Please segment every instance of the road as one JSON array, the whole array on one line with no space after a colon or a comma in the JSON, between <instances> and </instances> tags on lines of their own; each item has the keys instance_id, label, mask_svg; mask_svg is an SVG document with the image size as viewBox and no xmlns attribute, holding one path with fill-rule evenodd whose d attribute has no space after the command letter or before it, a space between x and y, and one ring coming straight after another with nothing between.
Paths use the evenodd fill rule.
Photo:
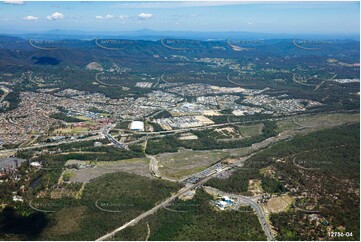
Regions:
<instances>
[{"instance_id":1,"label":"road","mask_svg":"<svg viewBox=\"0 0 361 242\"><path fill-rule=\"evenodd\" d=\"M112 136L109 133L110 130L115 127L115 124L110 124L112 125L108 125L102 128L101 127L101 132L105 138L106 138L117 147L123 149L130 150L127 144L121 143L118 141Z\"/></svg>"},{"instance_id":2,"label":"road","mask_svg":"<svg viewBox=\"0 0 361 242\"><path fill-rule=\"evenodd\" d=\"M267 139L265 143L265 141L261 142L263 144L258 147L258 149L249 155L241 158L239 162L238 162L232 166L227 166L220 168L215 169L209 172L202 178L197 182L181 189L175 194L165 200L151 209L143 213L129 222L99 238L96 240L99 241L106 240L112 237L118 232L136 224L143 219L169 204L171 202L178 197L200 186L205 183L210 179L221 173L233 168L237 165L245 160L249 158L264 148L270 145L275 141L280 141L288 138L288 135L284 135L276 137L271 137L274 139ZM246 197L242 196L242 199L247 203L255 210L257 214L262 227L264 230L268 239L273 241L273 236L271 232L270 233L270 228L265 218L262 208L259 207L259 205ZM150 161L157 164L157 160L153 157L149 157Z\"/></svg>"},{"instance_id":3,"label":"road","mask_svg":"<svg viewBox=\"0 0 361 242\"><path fill-rule=\"evenodd\" d=\"M167 180L173 182L179 182L176 180L172 179L162 176L161 175L160 170L159 172L159 167L158 163L159 163L155 156L150 155L146 155L146 156L149 160L150 161L149 166L149 170L152 175L158 178L160 178L164 180Z\"/></svg>"},{"instance_id":4,"label":"road","mask_svg":"<svg viewBox=\"0 0 361 242\"><path fill-rule=\"evenodd\" d=\"M231 124L243 124L256 122L269 121L278 121L290 119L296 117L300 117L312 115L312 113L308 113L304 114L300 114L292 116L286 116L282 117L265 119L245 121L237 122L233 122L218 124L211 125L202 127L182 129L178 129L169 131L147 132L133 132L136 134L143 134L152 137L150 138L160 137L170 134L178 133L187 132L195 130L200 130L230 125ZM40 148L60 145L60 144L77 142L91 140L95 140L101 138L103 135L103 138L106 137L103 128L100 131L98 135L89 137L82 139L70 140L66 140L54 143L36 145L22 148L6 149L0 150L0 154L2 153L15 152L20 150L24 150ZM331 111L315 113L313 114L327 114L342 113L346 113L359 112L358 108L357 110L343 110L342 112L338 111ZM107 137L111 138L111 142L117 144L121 146L126 144L122 144L117 141L110 135ZM149 137L143 137L138 140L128 143L128 144L140 142L148 138ZM294 122L302 127L308 127L298 123L294 118L293 120ZM110 129L105 131L106 132L110 132ZM312 127L317 127L315 126L309 126ZM11 122L11 120L8 121Z\"/></svg>"},{"instance_id":5,"label":"road","mask_svg":"<svg viewBox=\"0 0 361 242\"><path fill-rule=\"evenodd\" d=\"M120 231L139 222L139 221L152 214L178 197L195 188L203 184L213 177L220 173L221 173L233 168L246 160L254 155L258 152L273 145L274 144L292 137L286 130L277 136L269 138L259 143L252 145L256 150L250 154L244 157L240 158L239 162L238 162L232 166L227 166L220 169L218 168L208 173L196 183L188 187L183 188L174 195L164 201L156 206L149 210L127 223L116 229L97 239L98 240L105 240L110 238ZM263 209L262 211L256 203L246 199L248 197L241 197L245 202L249 203L256 212L259 217L260 222L265 232L268 239L272 240L273 238L272 234L263 214Z\"/></svg>"},{"instance_id":6,"label":"road","mask_svg":"<svg viewBox=\"0 0 361 242\"><path fill-rule=\"evenodd\" d=\"M243 196L239 196L240 199L252 207L255 211L257 215L261 225L267 237L267 240L272 241L270 240L274 240L274 239L271 228L266 219L265 214L262 207L257 203L253 201L250 197Z\"/></svg>"},{"instance_id":7,"label":"road","mask_svg":"<svg viewBox=\"0 0 361 242\"><path fill-rule=\"evenodd\" d=\"M323 85L326 80L323 80L322 82L317 85L316 86L314 90L315 91L317 91L321 86L322 85ZM326 81L331 81L336 78L337 74L336 74L332 77L330 77L332 78Z\"/></svg>"},{"instance_id":8,"label":"road","mask_svg":"<svg viewBox=\"0 0 361 242\"><path fill-rule=\"evenodd\" d=\"M245 125L249 123L258 123L266 121L279 121L288 120L292 118L298 117L304 117L311 116L315 114L325 114L342 113L346 113L359 112L359 110L344 110L343 112L337 111L315 112L311 112L301 114L297 114L282 116L252 120L247 120L231 122L229 119L230 115L227 117L227 121L224 123L207 125L205 126L189 128L183 128L171 130L163 131L150 132L142 131L135 131L134 134L148 135L154 135L154 137L156 137L155 135L181 133L193 131L203 130L211 128L215 128L224 126L233 125Z\"/></svg>"},{"instance_id":9,"label":"road","mask_svg":"<svg viewBox=\"0 0 361 242\"><path fill-rule=\"evenodd\" d=\"M161 177L158 167L158 161L154 156L150 155L146 155L146 156L149 160L150 161L149 168L150 173L154 176L159 178Z\"/></svg>"},{"instance_id":10,"label":"road","mask_svg":"<svg viewBox=\"0 0 361 242\"><path fill-rule=\"evenodd\" d=\"M3 90L4 94L0 97L0 103L5 99L8 94L9 94L10 90L2 86L1 85L0 89Z\"/></svg>"},{"instance_id":11,"label":"road","mask_svg":"<svg viewBox=\"0 0 361 242\"><path fill-rule=\"evenodd\" d=\"M140 221L148 216L153 214L154 213L158 210L166 206L178 197L203 184L213 177L218 173L214 172L196 183L181 189L175 194L165 200L151 209L143 213L129 222L116 229L97 239L95 240L97 241L101 241L106 240L111 238L118 232L130 226L132 226L136 224Z\"/></svg>"},{"instance_id":12,"label":"road","mask_svg":"<svg viewBox=\"0 0 361 242\"><path fill-rule=\"evenodd\" d=\"M172 84L164 79L164 74L163 72L160 78L161 80L162 81L167 84Z\"/></svg>"},{"instance_id":13,"label":"road","mask_svg":"<svg viewBox=\"0 0 361 242\"><path fill-rule=\"evenodd\" d=\"M267 240L271 241L275 239L274 238L271 228L266 219L266 217L263 209L258 203L253 200L257 199L257 198L239 195L237 194L227 193L219 190L212 187L204 187L206 191L211 193L212 194L216 194L222 196L236 197L238 200L237 205L236 203L235 209L239 208L241 202L245 203L251 207L255 211L258 218L260 222L261 226L265 233L267 237Z\"/></svg>"},{"instance_id":14,"label":"road","mask_svg":"<svg viewBox=\"0 0 361 242\"><path fill-rule=\"evenodd\" d=\"M104 126L99 132L98 134L90 137L88 137L81 139L69 140L69 139L57 142L41 144L31 146L14 148L12 149L6 149L0 150L0 154L2 153L15 152L23 150L27 150L41 148L47 147L56 146L67 143L72 143L84 141L95 140L103 138L106 138L117 147L127 149L129 149L127 144L125 144L121 143L112 137L109 133L110 129L116 125L112 125ZM129 144L138 142L143 141L146 139L144 138L141 139L134 142L129 142Z\"/></svg>"},{"instance_id":15,"label":"road","mask_svg":"<svg viewBox=\"0 0 361 242\"><path fill-rule=\"evenodd\" d=\"M19 148L9 149L0 150L0 154L3 153L14 152L24 150L28 150L32 149L41 148L47 147L56 146L67 143L72 143L84 141L95 140L99 139L101 137L98 135L94 135L96 136L93 136L81 139L71 140L66 140L58 142L42 144L31 146Z\"/></svg>"},{"instance_id":16,"label":"road","mask_svg":"<svg viewBox=\"0 0 361 242\"><path fill-rule=\"evenodd\" d=\"M150 135L171 134L174 133L179 133L193 131L202 130L206 129L219 127L226 126L232 124L241 124L254 123L266 121L279 121L291 118L287 116L287 117L277 117L261 119L257 120L241 121L233 122L229 122L218 124L213 124L205 126L189 128L183 128L165 131L148 132L142 131L136 131L134 132L135 134ZM302 115L297 115L300 116Z\"/></svg>"},{"instance_id":17,"label":"road","mask_svg":"<svg viewBox=\"0 0 361 242\"><path fill-rule=\"evenodd\" d=\"M274 137L271 137L259 143L253 144L252 146L255 150L250 154L244 157L241 157L239 161L231 166L224 167L220 170L219 168L209 172L202 178L197 182L187 187L180 189L176 194L165 200L151 209L140 215L134 219L118 228L97 239L98 240L104 240L109 239L113 236L118 232L130 226L132 226L139 222L139 221L152 214L161 208L165 206L178 197L199 186L205 183L210 179L218 174L226 171L233 168L246 160L257 153L264 149L270 148L275 144L281 141L291 138L295 135L301 131L292 130L294 131L285 131ZM270 227L267 222L262 209L257 203L253 201L248 197L243 196L239 198L249 204L255 210L260 222L263 229L264 230L268 240L274 240Z\"/></svg>"},{"instance_id":18,"label":"road","mask_svg":"<svg viewBox=\"0 0 361 242\"><path fill-rule=\"evenodd\" d=\"M158 210L164 207L170 203L178 197L198 187L205 183L212 178L221 173L233 168L234 167L228 166L230 167L225 167L220 170L214 171L210 173L205 177L194 184L192 184L181 189L175 194L165 200L151 209L143 213L129 222L97 239L95 240L98 241L109 240L117 233L125 229L130 226L133 226L146 217L153 214ZM259 208L259 205L246 197L242 196L242 199L252 207L256 212L259 218L261 225L265 232L268 239L273 241L273 236L271 232L268 224L265 218L262 208Z\"/></svg>"},{"instance_id":19,"label":"road","mask_svg":"<svg viewBox=\"0 0 361 242\"><path fill-rule=\"evenodd\" d=\"M227 80L231 83L238 86L241 86L242 84L235 82L230 79L230 72L227 76Z\"/></svg>"},{"instance_id":20,"label":"road","mask_svg":"<svg viewBox=\"0 0 361 242\"><path fill-rule=\"evenodd\" d=\"M220 170L214 170L210 172L204 177L194 184L193 184L188 187L183 188L173 195L151 209L147 211L135 218L129 222L116 229L97 239L98 240L103 240L108 239L115 235L118 232L130 226L134 225L146 217L152 214L161 208L167 205L175 199L180 196L201 185L205 183L210 179L218 174L226 171L234 167L228 166L230 167L225 167ZM102 135L111 141L116 147L123 148L128 147L124 144L120 143L112 137L109 133L110 129L116 125L112 124L102 128L97 136L85 138L86 139L76 140L72 141L68 140L51 144L47 144L15 149L8 150L4 150L0 151L0 153L5 152L37 148L50 146L54 146L65 143L69 143L95 139L99 139ZM290 132L285 131L275 137L272 137L261 142L251 146L258 150L256 150L246 157L243 157L245 160L259 151L264 148L282 140L288 139L293 136ZM247 197L241 197L245 202L249 203L256 212L263 228L264 229L268 239L271 239L272 233L271 235L270 229L265 219L263 214L263 210L260 209L258 204L251 200ZM270 120L277 120L288 119L285 117L280 118L267 119ZM219 124L219 126L224 125L229 125L229 123L224 124ZM151 169L156 170L154 167ZM252 122L258 122L253 120ZM238 123L244 123L243 121Z\"/></svg>"}]
</instances>

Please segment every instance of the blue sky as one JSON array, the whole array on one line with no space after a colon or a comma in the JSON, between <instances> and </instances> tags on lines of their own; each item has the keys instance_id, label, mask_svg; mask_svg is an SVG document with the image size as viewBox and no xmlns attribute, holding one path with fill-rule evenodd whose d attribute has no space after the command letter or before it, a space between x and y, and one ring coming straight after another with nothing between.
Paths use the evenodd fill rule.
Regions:
<instances>
[{"instance_id":1,"label":"blue sky","mask_svg":"<svg viewBox=\"0 0 361 242\"><path fill-rule=\"evenodd\" d=\"M359 34L360 10L359 2L55 2L26 2L10 0L0 3L0 33L31 32L38 32L57 29L89 31L126 31L137 30L145 28L162 31L241 31L265 33L275 33L346 34Z\"/></svg>"}]
</instances>

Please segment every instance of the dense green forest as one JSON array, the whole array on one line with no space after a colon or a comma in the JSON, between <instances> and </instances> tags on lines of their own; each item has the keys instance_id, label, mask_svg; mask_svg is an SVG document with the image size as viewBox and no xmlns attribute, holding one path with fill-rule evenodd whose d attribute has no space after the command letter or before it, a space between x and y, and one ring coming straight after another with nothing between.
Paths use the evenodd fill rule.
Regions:
<instances>
[{"instance_id":1,"label":"dense green forest","mask_svg":"<svg viewBox=\"0 0 361 242\"><path fill-rule=\"evenodd\" d=\"M177 200L167 207L150 216L139 223L120 232L114 238L114 240L145 240L147 236L147 224L149 225L150 231L149 240L162 241L184 240L189 241L199 240L203 241L226 240L231 240L235 241L240 240L267 240L256 216L253 212L244 212L232 210L230 211L218 211L212 207L210 203L211 197L202 190L197 190L196 194L192 199L187 201Z\"/></svg>"},{"instance_id":2,"label":"dense green forest","mask_svg":"<svg viewBox=\"0 0 361 242\"><path fill-rule=\"evenodd\" d=\"M153 207L157 202L161 201L170 196L171 193L176 191L182 187L178 184L165 181L152 179L132 174L122 172L118 172L96 178L86 185L81 199L65 198L58 199L42 198L36 198L33 204L41 205L42 204L49 210L54 210L54 212L45 214L33 211L24 203L24 209L26 216L14 212L11 208L5 209L0 213L0 238L5 239L5 233L12 233L11 238L15 240L20 239L55 240L94 240L109 231L129 221L143 212ZM29 228L30 224L35 229L29 234ZM109 211L104 211L98 208L106 209ZM13 218L9 221L7 218Z\"/></svg>"},{"instance_id":3,"label":"dense green forest","mask_svg":"<svg viewBox=\"0 0 361 242\"><path fill-rule=\"evenodd\" d=\"M226 191L243 193L247 191L249 179L257 178L262 180L262 187L269 192L288 192L298 200L302 197L301 208L319 211L318 215L319 223L311 220L310 214L295 209L279 214L272 214L271 220L278 234L277 240L317 240L321 239L332 240L341 238L329 238L327 231L344 231L353 232L353 236L344 239L359 240L359 208L360 202L359 195L359 174L360 164L359 149L360 129L359 124L351 124L328 129L296 137L292 140L281 142L256 154L246 161L244 168L235 172L228 179L211 179L207 184ZM261 169L271 170L275 172L272 176L259 177Z\"/></svg>"},{"instance_id":4,"label":"dense green forest","mask_svg":"<svg viewBox=\"0 0 361 242\"><path fill-rule=\"evenodd\" d=\"M16 157L17 157L32 161L38 161L42 163L43 169L34 170L28 175L29 177L26 187L31 186L29 193L30 196L34 195L43 190L56 184L63 170L65 163L69 160L82 160L94 162L99 161L106 161L110 162L119 160L144 157L143 149L137 145L132 145L130 150L122 150L112 146L106 146L94 147L94 142L100 142L104 144L108 144L108 140L102 139L98 139L100 140L75 142L70 144L62 144L58 146L48 148L48 152L55 152L54 154L46 153L36 155L34 154L42 149L24 150L16 152ZM10 192L9 187L0 184L0 192L4 189L8 193ZM28 166L28 161L20 168L23 170ZM34 184L35 182L37 186L32 186L29 184Z\"/></svg>"},{"instance_id":5,"label":"dense green forest","mask_svg":"<svg viewBox=\"0 0 361 242\"><path fill-rule=\"evenodd\" d=\"M180 144L176 136L167 136L163 138L156 140L148 140L147 148L146 149L146 153L151 154L156 154L168 152L177 152Z\"/></svg>"},{"instance_id":6,"label":"dense green forest","mask_svg":"<svg viewBox=\"0 0 361 242\"><path fill-rule=\"evenodd\" d=\"M258 169L249 168L247 169L238 169L229 177L227 179L213 178L206 183L206 185L211 186L220 190L227 192L234 193L238 193L246 195L253 195L248 192L249 180L254 179L259 179L262 183L262 187L265 192L279 194L277 193L282 193L286 191L285 187L281 182L276 179L265 176L259 173Z\"/></svg>"}]
</instances>

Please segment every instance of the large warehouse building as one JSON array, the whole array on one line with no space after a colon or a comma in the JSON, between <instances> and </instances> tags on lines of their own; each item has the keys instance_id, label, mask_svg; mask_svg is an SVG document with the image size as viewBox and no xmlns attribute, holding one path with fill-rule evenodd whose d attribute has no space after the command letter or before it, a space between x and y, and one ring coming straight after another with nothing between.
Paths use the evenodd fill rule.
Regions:
<instances>
[{"instance_id":1,"label":"large warehouse building","mask_svg":"<svg viewBox=\"0 0 361 242\"><path fill-rule=\"evenodd\" d=\"M132 121L130 125L130 130L135 131L144 131L144 122L140 121Z\"/></svg>"}]
</instances>

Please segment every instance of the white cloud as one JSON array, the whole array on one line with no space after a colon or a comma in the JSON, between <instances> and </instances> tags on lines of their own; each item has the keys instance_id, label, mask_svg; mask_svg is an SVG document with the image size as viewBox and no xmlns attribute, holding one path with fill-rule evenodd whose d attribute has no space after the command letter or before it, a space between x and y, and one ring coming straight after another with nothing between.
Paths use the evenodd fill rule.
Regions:
<instances>
[{"instance_id":1,"label":"white cloud","mask_svg":"<svg viewBox=\"0 0 361 242\"><path fill-rule=\"evenodd\" d=\"M129 17L126 15L120 15L119 18L122 19L127 19Z\"/></svg>"},{"instance_id":2,"label":"white cloud","mask_svg":"<svg viewBox=\"0 0 361 242\"><path fill-rule=\"evenodd\" d=\"M27 17L23 17L23 20L31 21L38 20L38 17L32 16L25 16Z\"/></svg>"},{"instance_id":3,"label":"white cloud","mask_svg":"<svg viewBox=\"0 0 361 242\"><path fill-rule=\"evenodd\" d=\"M108 15L110 14L106 15L105 14L104 19L113 19L114 17L114 15Z\"/></svg>"},{"instance_id":4,"label":"white cloud","mask_svg":"<svg viewBox=\"0 0 361 242\"><path fill-rule=\"evenodd\" d=\"M46 19L51 21L55 20L62 19L64 18L64 15L63 14L58 12L55 12L49 16L45 17L48 18Z\"/></svg>"},{"instance_id":5,"label":"white cloud","mask_svg":"<svg viewBox=\"0 0 361 242\"><path fill-rule=\"evenodd\" d=\"M3 2L6 4L23 5L24 3L24 1L14 0L5 0Z\"/></svg>"},{"instance_id":6,"label":"white cloud","mask_svg":"<svg viewBox=\"0 0 361 242\"><path fill-rule=\"evenodd\" d=\"M141 13L138 15L138 19L143 20L149 19L153 17L153 14L145 13Z\"/></svg>"},{"instance_id":7,"label":"white cloud","mask_svg":"<svg viewBox=\"0 0 361 242\"><path fill-rule=\"evenodd\" d=\"M138 8L144 9L167 8L175 8L196 7L205 7L226 6L230 5L251 4L256 4L261 3L264 1L262 0L244 1L239 0L227 1L212 0L208 1L207 0L203 0L201 1L139 1L129 2L131 1L118 2L113 5L113 7L118 8L129 8L140 9Z\"/></svg>"},{"instance_id":8,"label":"white cloud","mask_svg":"<svg viewBox=\"0 0 361 242\"><path fill-rule=\"evenodd\" d=\"M99 19L103 19L107 20L112 19L116 16L108 14L104 16L97 16L94 18Z\"/></svg>"}]
</instances>

